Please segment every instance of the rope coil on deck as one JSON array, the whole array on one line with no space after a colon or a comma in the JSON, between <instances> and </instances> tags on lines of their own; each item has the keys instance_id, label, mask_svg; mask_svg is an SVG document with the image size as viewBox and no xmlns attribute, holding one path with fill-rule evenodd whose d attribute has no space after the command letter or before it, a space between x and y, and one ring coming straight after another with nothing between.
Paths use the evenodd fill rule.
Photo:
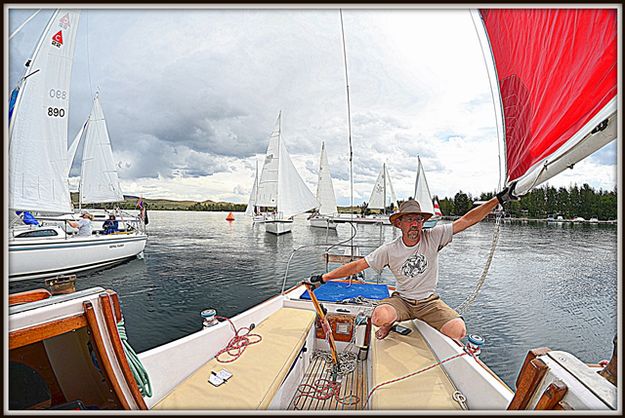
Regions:
<instances>
[{"instance_id":1,"label":"rope coil on deck","mask_svg":"<svg viewBox=\"0 0 625 418\"><path fill-rule=\"evenodd\" d=\"M135 352L127 341L127 334L124 325L124 321L123 319L117 323L117 328L123 347L124 352L126 355L130 368L138 386L140 392L143 396L152 397L152 390L149 376L143 365Z\"/></svg>"},{"instance_id":2,"label":"rope coil on deck","mask_svg":"<svg viewBox=\"0 0 625 418\"><path fill-rule=\"evenodd\" d=\"M262 340L262 336L252 333L253 325L249 327L242 327L237 329L230 319L226 317L216 316L217 320L226 320L231 325L234 335L223 349L220 350L215 356L216 361L220 363L231 363L240 357L248 346L259 342ZM223 360L218 357L224 353L232 357L232 358Z\"/></svg>"}]
</instances>

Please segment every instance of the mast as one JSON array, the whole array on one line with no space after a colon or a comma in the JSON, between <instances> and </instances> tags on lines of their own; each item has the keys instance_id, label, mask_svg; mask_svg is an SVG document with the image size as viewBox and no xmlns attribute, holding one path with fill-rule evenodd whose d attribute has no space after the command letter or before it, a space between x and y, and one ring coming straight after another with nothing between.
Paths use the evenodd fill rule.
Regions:
<instances>
[{"instance_id":1,"label":"mast","mask_svg":"<svg viewBox=\"0 0 625 418\"><path fill-rule=\"evenodd\" d=\"M276 218L279 218L280 210L279 204L280 186L280 170L282 162L281 149L281 111L280 109L278 119L278 136L277 141L278 147L277 146L278 157L278 182L276 190Z\"/></svg>"},{"instance_id":2,"label":"mast","mask_svg":"<svg viewBox=\"0 0 625 418\"><path fill-rule=\"evenodd\" d=\"M386 214L386 208L387 204L386 199L386 185L387 179L386 170L386 166L384 162L383 164L383 182L384 186L383 191L383 214Z\"/></svg>"},{"instance_id":3,"label":"mast","mask_svg":"<svg viewBox=\"0 0 625 418\"><path fill-rule=\"evenodd\" d=\"M259 213L260 211L258 205L257 207L258 197L258 184L259 180L258 175L258 161L256 158L256 168L255 181L255 185L256 191L255 189L254 205L254 209L253 211L255 215Z\"/></svg>"},{"instance_id":4,"label":"mast","mask_svg":"<svg viewBox=\"0 0 625 418\"><path fill-rule=\"evenodd\" d=\"M349 159L350 173L350 218L353 222L354 215L353 186L353 156L352 143L351 120L351 110L349 90L348 72L346 52L346 48L343 19L342 9L339 9L340 14L341 28L343 52L346 87L347 114L348 126ZM354 253L353 236L350 240L351 255L353 256L355 252Z\"/></svg>"}]
</instances>

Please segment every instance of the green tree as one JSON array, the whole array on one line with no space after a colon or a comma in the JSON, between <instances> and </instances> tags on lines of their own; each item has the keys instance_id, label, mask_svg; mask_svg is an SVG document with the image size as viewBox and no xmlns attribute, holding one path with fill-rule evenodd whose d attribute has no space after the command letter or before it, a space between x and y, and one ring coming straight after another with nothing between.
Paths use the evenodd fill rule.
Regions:
<instances>
[{"instance_id":1,"label":"green tree","mask_svg":"<svg viewBox=\"0 0 625 418\"><path fill-rule=\"evenodd\" d=\"M472 208L473 204L472 200L469 195L466 194L460 191L454 196L454 214L460 216L461 216L468 212Z\"/></svg>"}]
</instances>

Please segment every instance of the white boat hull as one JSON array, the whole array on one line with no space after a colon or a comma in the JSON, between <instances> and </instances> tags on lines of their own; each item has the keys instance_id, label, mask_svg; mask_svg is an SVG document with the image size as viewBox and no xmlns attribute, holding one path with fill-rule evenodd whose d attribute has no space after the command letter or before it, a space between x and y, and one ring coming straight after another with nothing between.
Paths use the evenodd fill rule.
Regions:
<instances>
[{"instance_id":1,"label":"white boat hull","mask_svg":"<svg viewBox=\"0 0 625 418\"><path fill-rule=\"evenodd\" d=\"M278 235L291 232L293 220L272 220L264 222L266 232Z\"/></svg>"},{"instance_id":2,"label":"white boat hull","mask_svg":"<svg viewBox=\"0 0 625 418\"><path fill-rule=\"evenodd\" d=\"M9 242L9 282L32 279L51 277L62 274L68 274L107 266L141 254L146 246L147 234L115 234L87 237L74 237L46 240L38 239Z\"/></svg>"},{"instance_id":3,"label":"white boat hull","mask_svg":"<svg viewBox=\"0 0 625 418\"><path fill-rule=\"evenodd\" d=\"M309 220L310 227L314 227L328 229L335 229L337 228L337 224L330 218L322 217L314 217Z\"/></svg>"}]
</instances>

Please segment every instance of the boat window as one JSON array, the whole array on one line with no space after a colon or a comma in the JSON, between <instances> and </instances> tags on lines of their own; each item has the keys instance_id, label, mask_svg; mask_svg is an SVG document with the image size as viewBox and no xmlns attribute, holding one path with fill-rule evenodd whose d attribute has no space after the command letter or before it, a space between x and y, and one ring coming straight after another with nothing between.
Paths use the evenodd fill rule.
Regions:
<instances>
[{"instance_id":1,"label":"boat window","mask_svg":"<svg viewBox=\"0 0 625 418\"><path fill-rule=\"evenodd\" d=\"M16 236L16 238L24 238L39 237L43 237L58 236L58 232L56 230L52 229L42 229L38 230L35 230L22 233Z\"/></svg>"}]
</instances>

